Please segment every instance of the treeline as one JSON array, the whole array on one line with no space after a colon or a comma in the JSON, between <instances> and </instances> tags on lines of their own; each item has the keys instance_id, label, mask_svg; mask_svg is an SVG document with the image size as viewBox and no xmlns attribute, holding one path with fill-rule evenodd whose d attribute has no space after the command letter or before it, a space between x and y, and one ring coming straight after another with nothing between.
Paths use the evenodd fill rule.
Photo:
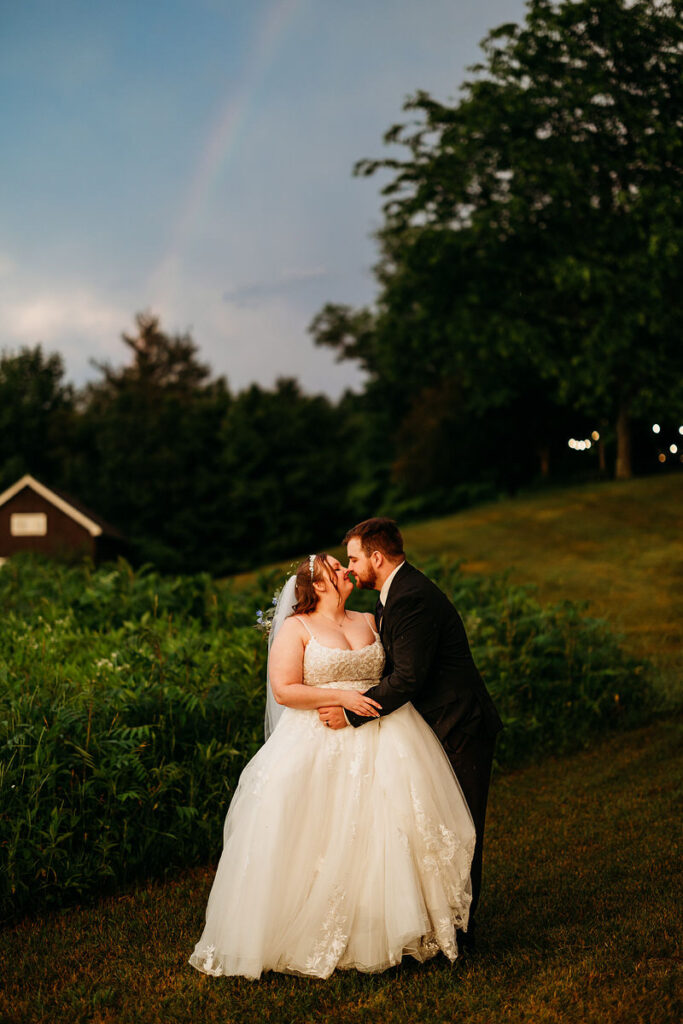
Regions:
<instances>
[{"instance_id":1,"label":"treeline","mask_svg":"<svg viewBox=\"0 0 683 1024\"><path fill-rule=\"evenodd\" d=\"M446 512L540 481L680 468L678 427L683 421L683 293L679 283L683 227L683 0L583 0L559 3L530 0L524 25L503 25L484 40L482 61L450 107L421 92L405 105L415 120L389 129L384 140L404 155L358 163L356 174L389 173L376 272L378 294L372 309L328 303L311 323L312 340L359 364L367 374L364 390L337 401L304 394L294 380L280 380L272 391L255 386L236 394L201 361L193 338L166 334L157 315L139 313L123 367L96 363L100 377L78 392L65 379L61 356L29 348L0 356L0 485L7 486L27 471L89 504L128 536L133 560L152 561L164 570L224 573L329 543L366 514L389 513L401 518Z\"/></svg>"},{"instance_id":2,"label":"treeline","mask_svg":"<svg viewBox=\"0 0 683 1024\"><path fill-rule=\"evenodd\" d=\"M0 357L0 486L7 487L26 471L79 499L123 531L130 544L129 555L134 562L152 562L167 571L208 570L219 575L336 539L346 522L350 468L345 456L345 425L337 407L324 397L304 395L294 380L281 380L272 391L255 386L233 395L224 378L213 378L190 336L167 336L154 315L139 314L136 334L123 336L130 358L121 368L100 364L100 377L79 391L65 381L63 362L58 354L45 355L40 346Z\"/></svg>"}]
</instances>

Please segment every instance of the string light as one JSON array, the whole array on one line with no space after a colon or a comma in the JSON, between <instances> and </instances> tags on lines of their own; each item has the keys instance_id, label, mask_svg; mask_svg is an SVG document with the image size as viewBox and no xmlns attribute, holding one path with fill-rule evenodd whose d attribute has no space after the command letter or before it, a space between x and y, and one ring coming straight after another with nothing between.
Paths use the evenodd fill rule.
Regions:
<instances>
[{"instance_id":1,"label":"string light","mask_svg":"<svg viewBox=\"0 0 683 1024\"><path fill-rule=\"evenodd\" d=\"M658 459L660 463L664 463L666 460L666 456L663 452L658 455Z\"/></svg>"},{"instance_id":2,"label":"string light","mask_svg":"<svg viewBox=\"0 0 683 1024\"><path fill-rule=\"evenodd\" d=\"M585 451L591 448L592 444L591 440L587 438L583 440L577 440L574 438L570 438L568 442L568 446L572 449L578 451Z\"/></svg>"},{"instance_id":3,"label":"string light","mask_svg":"<svg viewBox=\"0 0 683 1024\"><path fill-rule=\"evenodd\" d=\"M678 452L678 448L676 444L671 444L669 450L671 454L677 454Z\"/></svg>"},{"instance_id":4,"label":"string light","mask_svg":"<svg viewBox=\"0 0 683 1024\"><path fill-rule=\"evenodd\" d=\"M660 426L658 423L654 423L656 424L653 424L652 429L653 433L658 434L660 433Z\"/></svg>"},{"instance_id":5,"label":"string light","mask_svg":"<svg viewBox=\"0 0 683 1024\"><path fill-rule=\"evenodd\" d=\"M591 435L592 439L592 440L597 442L600 438L600 433L596 430L594 430Z\"/></svg>"}]
</instances>

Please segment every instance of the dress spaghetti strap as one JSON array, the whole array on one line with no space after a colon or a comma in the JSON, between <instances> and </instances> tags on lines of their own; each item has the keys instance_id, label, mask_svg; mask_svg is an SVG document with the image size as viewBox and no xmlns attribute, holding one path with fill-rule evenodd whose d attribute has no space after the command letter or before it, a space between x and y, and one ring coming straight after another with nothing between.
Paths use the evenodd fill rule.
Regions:
<instances>
[{"instance_id":1,"label":"dress spaghetti strap","mask_svg":"<svg viewBox=\"0 0 683 1024\"><path fill-rule=\"evenodd\" d=\"M310 637L315 639L315 635L306 621L306 617L301 615L297 615L296 617L304 626L309 634Z\"/></svg>"},{"instance_id":2,"label":"dress spaghetti strap","mask_svg":"<svg viewBox=\"0 0 683 1024\"><path fill-rule=\"evenodd\" d=\"M372 632L376 639L380 639L380 635L378 631L376 629L374 623L374 618L371 613L369 613L372 619L372 623L368 620L371 627Z\"/></svg>"}]
</instances>

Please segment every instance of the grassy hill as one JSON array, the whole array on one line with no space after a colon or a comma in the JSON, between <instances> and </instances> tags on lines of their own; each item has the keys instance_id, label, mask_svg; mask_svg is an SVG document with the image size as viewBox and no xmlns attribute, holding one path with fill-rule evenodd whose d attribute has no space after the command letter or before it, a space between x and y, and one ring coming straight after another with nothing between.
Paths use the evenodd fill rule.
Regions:
<instances>
[{"instance_id":1,"label":"grassy hill","mask_svg":"<svg viewBox=\"0 0 683 1024\"><path fill-rule=\"evenodd\" d=\"M405 529L406 547L420 556L448 552L464 559L463 569L473 572L491 572L512 568L514 578L537 584L543 600L589 599L592 611L609 619L615 627L625 632L634 648L652 655L675 656L683 647L683 473L664 477L615 482L558 490L488 505Z\"/></svg>"},{"instance_id":2,"label":"grassy hill","mask_svg":"<svg viewBox=\"0 0 683 1024\"><path fill-rule=\"evenodd\" d=\"M433 556L446 555L462 559L465 572L490 573L510 570L513 581L537 584L542 601L589 600L589 614L606 618L616 630L625 634L627 645L638 655L650 657L657 665L663 685L670 691L679 685L683 641L683 473L549 490L527 496L494 502L451 515L403 528L407 555L416 561ZM343 558L343 549L336 547L333 552Z\"/></svg>"},{"instance_id":3,"label":"grassy hill","mask_svg":"<svg viewBox=\"0 0 683 1024\"><path fill-rule=\"evenodd\" d=\"M345 1024L467 1021L476 1024L566 1024L672 1024L683 1016L676 974L680 972L681 861L676 842L683 767L680 722L660 721L629 733L618 733L573 756L556 758L494 778L491 792L478 959L450 966L442 957L421 966L410 961L381 975L336 974L327 982L269 975L260 983L198 975L186 962L199 935L219 849L212 865L179 874L173 881L144 884L90 906L41 914L0 932L3 980L0 990L0 1024L170 1022L341 1022ZM514 581L536 583L542 600L582 599L624 633L631 649L654 659L673 689L682 642L679 624L683 607L683 475L549 491L493 504L404 528L408 556L416 561L439 554L461 558L468 573L511 572Z\"/></svg>"}]
</instances>

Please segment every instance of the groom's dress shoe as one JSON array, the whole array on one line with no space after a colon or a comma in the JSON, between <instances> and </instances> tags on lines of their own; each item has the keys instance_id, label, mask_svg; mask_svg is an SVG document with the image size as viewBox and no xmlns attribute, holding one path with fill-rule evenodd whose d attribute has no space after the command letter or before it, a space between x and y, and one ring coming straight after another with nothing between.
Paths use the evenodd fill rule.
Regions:
<instances>
[{"instance_id":1,"label":"groom's dress shoe","mask_svg":"<svg viewBox=\"0 0 683 1024\"><path fill-rule=\"evenodd\" d=\"M456 938L459 956L474 957L476 950L476 943L474 929L465 932L459 929L456 932Z\"/></svg>"}]
</instances>

